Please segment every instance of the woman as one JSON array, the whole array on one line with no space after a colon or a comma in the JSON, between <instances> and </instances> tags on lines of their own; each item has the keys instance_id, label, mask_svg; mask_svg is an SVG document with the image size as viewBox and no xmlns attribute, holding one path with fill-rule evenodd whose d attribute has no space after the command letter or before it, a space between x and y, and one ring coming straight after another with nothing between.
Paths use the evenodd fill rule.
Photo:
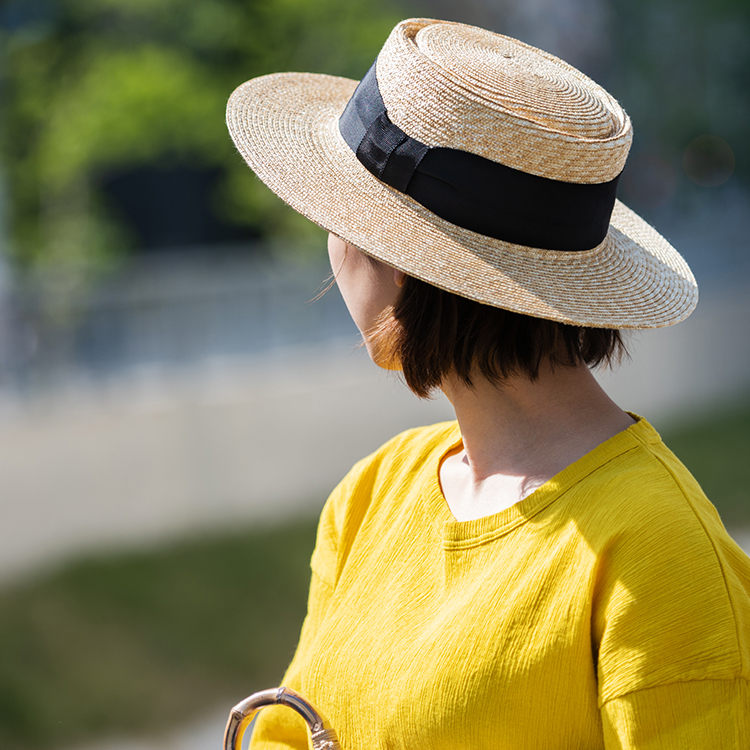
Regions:
<instances>
[{"instance_id":1,"label":"woman","mask_svg":"<svg viewBox=\"0 0 750 750\"><path fill-rule=\"evenodd\" d=\"M621 411L598 386L588 368L615 359L622 349L619 329L665 326L687 318L698 300L696 283L682 258L654 229L614 199L632 136L629 118L608 92L557 58L502 36L464 25L416 19L398 24L363 82L307 74L283 74L252 80L235 91L228 108L229 130L246 161L276 193L329 232L329 256L342 294L376 364L403 372L407 384L421 397L440 387L455 407L457 421L404 432L355 466L330 497L322 515L315 552L308 615L285 682L315 703L337 729L343 748L522 748L526 750L617 748L750 748L750 561L731 540L697 484L644 419ZM259 747L306 747L305 728L290 711L275 709L262 713L254 739Z\"/></svg>"}]
</instances>

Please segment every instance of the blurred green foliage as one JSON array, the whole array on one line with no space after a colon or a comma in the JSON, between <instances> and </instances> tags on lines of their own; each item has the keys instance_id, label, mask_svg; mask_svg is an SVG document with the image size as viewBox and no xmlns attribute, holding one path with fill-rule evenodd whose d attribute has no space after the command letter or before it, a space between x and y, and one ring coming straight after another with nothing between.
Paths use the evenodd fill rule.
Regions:
<instances>
[{"instance_id":1,"label":"blurred green foliage","mask_svg":"<svg viewBox=\"0 0 750 750\"><path fill-rule=\"evenodd\" d=\"M279 70L308 70L361 78L399 16L387 2L373 3L364 0L67 0L7 0L0 12L0 92L3 115L0 127L0 158L10 200L9 211L14 259L22 265L104 262L134 243L103 196L100 186L106 176L148 165L168 167L178 164L221 171L214 211L225 222L244 225L257 235L304 236L311 226L272 197L235 152L224 126L224 106L232 89L248 78Z\"/></svg>"},{"instance_id":2,"label":"blurred green foliage","mask_svg":"<svg viewBox=\"0 0 750 750\"><path fill-rule=\"evenodd\" d=\"M746 469L750 451L750 399L746 399L713 413L697 418L689 419L665 432L664 441L690 470L701 485L708 498L716 505L725 524L730 528L750 528L750 492L747 485Z\"/></svg>"},{"instance_id":3,"label":"blurred green foliage","mask_svg":"<svg viewBox=\"0 0 750 750\"><path fill-rule=\"evenodd\" d=\"M113 734L134 735L197 718L225 705L227 710L247 694L278 684L292 655L304 615L315 524L309 521L273 530L163 546L157 550L82 561L36 581L0 593L0 747L9 750L55 747Z\"/></svg>"},{"instance_id":4,"label":"blurred green foliage","mask_svg":"<svg viewBox=\"0 0 750 750\"><path fill-rule=\"evenodd\" d=\"M223 112L226 98L236 85L253 76L281 70L307 70L359 78L374 58L394 23L401 17L432 13L466 20L482 6L488 18L501 19L507 12L493 0L454 5L445 0L232 0L6 0L0 6L0 157L6 188L13 258L21 265L102 264L137 245L138 240L101 187L109 178L144 167L168 170L181 164L219 175L211 199L212 215L228 226L243 227L252 236L302 242L319 238L318 230L274 198L237 156L226 134ZM708 193L685 176L681 159L692 141L708 133L726 140L735 154L733 182L750 180L750 140L746 137L750 111L750 3L741 0L603 0L606 40L591 73L622 101L636 125L634 149L621 186L623 198L639 210L663 206L681 195L703 201Z\"/></svg>"},{"instance_id":5,"label":"blurred green foliage","mask_svg":"<svg viewBox=\"0 0 750 750\"><path fill-rule=\"evenodd\" d=\"M611 47L606 71L602 71L601 80L625 106L634 124L634 143L622 185L624 189L622 197L637 209L659 206L676 197L684 208L691 208L691 201L705 201L708 194L705 188L697 187L686 178L682 158L693 140L707 134L721 138L731 146L735 159L733 180L747 183L750 178L750 141L746 124L750 121L750 3L744 0L611 0L609 4Z\"/></svg>"}]
</instances>

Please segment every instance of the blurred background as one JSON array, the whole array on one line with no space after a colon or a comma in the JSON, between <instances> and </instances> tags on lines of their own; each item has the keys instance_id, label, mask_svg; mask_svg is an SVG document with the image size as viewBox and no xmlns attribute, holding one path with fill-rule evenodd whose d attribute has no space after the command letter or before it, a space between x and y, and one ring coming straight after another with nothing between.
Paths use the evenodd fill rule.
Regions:
<instances>
[{"instance_id":1,"label":"blurred background","mask_svg":"<svg viewBox=\"0 0 750 750\"><path fill-rule=\"evenodd\" d=\"M740 544L750 543L750 500L741 471L750 456L750 4L742 0L419 0L2 0L0 15L0 746L9 750L103 748L120 750L217 747L229 708L247 693L278 683L292 652L304 610L316 516L327 495L351 464L403 428L452 417L445 400L418 401L393 377L370 365L335 288L313 303L327 276L324 233L286 208L257 180L234 150L224 126L224 103L234 87L251 77L280 70L314 71L361 78L396 21L408 16L431 16L477 24L544 48L582 69L618 97L634 121L635 139L618 196L652 223L687 257L701 285L701 304L680 327L631 336L632 361L601 377L622 407L647 415L702 483Z\"/></svg>"}]
</instances>

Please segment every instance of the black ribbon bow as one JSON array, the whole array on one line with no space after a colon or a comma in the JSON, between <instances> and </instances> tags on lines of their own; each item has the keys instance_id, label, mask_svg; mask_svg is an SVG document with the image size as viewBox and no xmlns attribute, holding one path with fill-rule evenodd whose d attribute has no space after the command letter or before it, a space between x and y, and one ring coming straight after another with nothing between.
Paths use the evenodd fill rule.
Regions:
<instances>
[{"instance_id":1,"label":"black ribbon bow","mask_svg":"<svg viewBox=\"0 0 750 750\"><path fill-rule=\"evenodd\" d=\"M409 196L446 221L482 235L525 246L562 251L582 251L595 247L606 238L615 201L619 175L609 182L592 184L564 182L526 173L472 153L446 147L430 147L409 136L390 120L379 90L375 62L359 84L339 120L339 129L346 142L366 169L383 182Z\"/></svg>"}]
</instances>

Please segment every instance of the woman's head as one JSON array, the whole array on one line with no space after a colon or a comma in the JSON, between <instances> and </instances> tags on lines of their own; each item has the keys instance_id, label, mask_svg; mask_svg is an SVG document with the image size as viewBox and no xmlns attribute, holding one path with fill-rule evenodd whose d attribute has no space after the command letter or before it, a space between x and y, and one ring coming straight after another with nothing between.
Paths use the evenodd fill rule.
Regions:
<instances>
[{"instance_id":1,"label":"woman's head","mask_svg":"<svg viewBox=\"0 0 750 750\"><path fill-rule=\"evenodd\" d=\"M535 379L543 368L585 365L592 367L617 359L625 350L620 331L613 329L598 329L567 325L478 303L419 280L373 258L331 234L327 245L333 273L351 315L374 362L383 368L401 370L408 386L419 396L426 397L449 377L455 377L470 386L480 377L499 385L513 375Z\"/></svg>"},{"instance_id":2,"label":"woman's head","mask_svg":"<svg viewBox=\"0 0 750 750\"><path fill-rule=\"evenodd\" d=\"M406 277L393 306L384 312L378 326L370 337L370 346L396 369L400 369L408 386L419 396L426 397L451 375L471 387L477 378L485 378L498 386L513 375L535 380L543 369L584 365L592 367L617 361L626 350L619 330L566 325L546 319L533 317L476 302L441 289L412 277Z\"/></svg>"}]
</instances>

